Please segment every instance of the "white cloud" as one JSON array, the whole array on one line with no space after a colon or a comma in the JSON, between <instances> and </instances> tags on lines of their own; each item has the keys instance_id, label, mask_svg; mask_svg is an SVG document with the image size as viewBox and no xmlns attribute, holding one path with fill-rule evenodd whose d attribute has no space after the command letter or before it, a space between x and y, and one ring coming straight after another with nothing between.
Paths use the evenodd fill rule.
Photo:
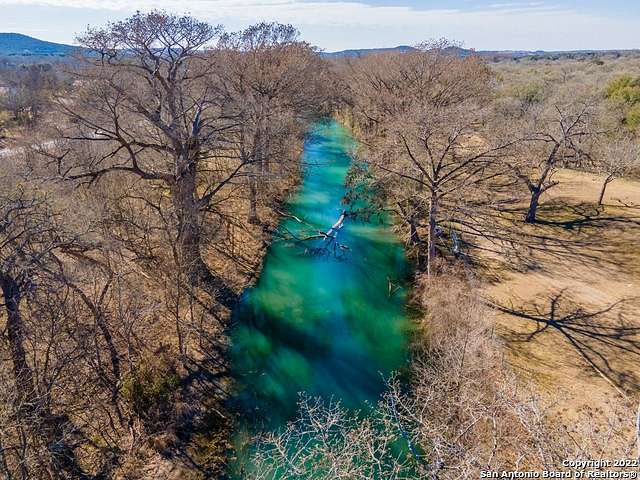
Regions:
<instances>
[{"instance_id":1,"label":"white cloud","mask_svg":"<svg viewBox=\"0 0 640 480\"><path fill-rule=\"evenodd\" d=\"M191 1L171 0L0 0L0 5L41 6L113 11L116 16L136 10L159 8L182 13L187 12L209 21L225 23L233 28L262 20L276 20L298 26L309 40L329 49L363 46L386 46L401 43L414 43L425 39L443 37L464 41L467 46L485 49L546 49L631 48L636 46L635 18L608 18L538 2L505 2L467 10L446 8L416 9L405 6L371 6L362 1L290 0L195 0Z\"/></svg>"},{"instance_id":2,"label":"white cloud","mask_svg":"<svg viewBox=\"0 0 640 480\"><path fill-rule=\"evenodd\" d=\"M180 12L187 11L197 15L205 15L209 18L244 18L248 19L269 18L277 18L284 21L294 21L301 24L323 24L330 23L362 25L395 24L413 24L428 20L450 20L454 17L476 17L484 15L505 15L522 13L553 12L558 10L540 3L507 3L490 5L486 10L463 11L456 9L440 9L419 10L406 6L374 6L356 1L331 2L319 0L314 1L290 0L196 0L192 1L174 0L0 0L0 4L37 5L91 9L122 10L146 10L157 8Z\"/></svg>"}]
</instances>

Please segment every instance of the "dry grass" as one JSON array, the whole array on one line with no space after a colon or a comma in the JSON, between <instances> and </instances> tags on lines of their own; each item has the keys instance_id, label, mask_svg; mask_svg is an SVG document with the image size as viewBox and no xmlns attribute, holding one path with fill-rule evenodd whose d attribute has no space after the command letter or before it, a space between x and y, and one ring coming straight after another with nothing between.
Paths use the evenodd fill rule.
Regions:
<instances>
[{"instance_id":1,"label":"dry grass","mask_svg":"<svg viewBox=\"0 0 640 480\"><path fill-rule=\"evenodd\" d=\"M507 261L496 255L490 262L497 281L487 287L484 293L494 301L519 313L525 312L541 321L507 313L496 314L496 328L505 341L509 361L525 378L535 381L544 393L561 396L560 407L566 416L575 416L582 407L605 407L623 392L632 396L638 392L639 333L640 303L638 299L638 287L640 283L640 251L637 240L640 229L640 182L622 179L614 182L606 195L604 208L596 206L601 180L593 174L564 170L555 177L561 184L549 191L541 206L539 224L531 227L522 225L522 235L532 234L544 239L532 248L525 248L526 267L512 257ZM584 352L579 351L571 342L577 332L563 328L572 322L581 322L588 331L605 335L598 337L577 336L584 341ZM591 365L584 353L596 363Z\"/></svg>"}]
</instances>

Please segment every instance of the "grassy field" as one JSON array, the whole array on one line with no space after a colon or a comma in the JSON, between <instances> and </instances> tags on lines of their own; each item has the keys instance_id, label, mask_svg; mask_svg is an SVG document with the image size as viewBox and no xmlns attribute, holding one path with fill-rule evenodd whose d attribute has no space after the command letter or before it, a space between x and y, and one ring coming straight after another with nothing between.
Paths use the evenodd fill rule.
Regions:
<instances>
[{"instance_id":1,"label":"grassy field","mask_svg":"<svg viewBox=\"0 0 640 480\"><path fill-rule=\"evenodd\" d=\"M597 409L606 405L621 392L632 395L639 389L638 373L640 317L640 302L638 298L640 279L640 248L637 243L640 230L640 182L622 179L611 184L602 207L596 206L602 179L592 174L563 170L557 174L558 186L550 190L540 209L539 225L522 227L522 235L532 239L521 251L517 261L510 255L507 260L492 255L491 268L495 279L486 289L485 295L503 308L496 315L496 328L505 342L507 359L523 377L532 380L545 392L559 401L558 407L568 416L586 406Z\"/></svg>"}]
</instances>

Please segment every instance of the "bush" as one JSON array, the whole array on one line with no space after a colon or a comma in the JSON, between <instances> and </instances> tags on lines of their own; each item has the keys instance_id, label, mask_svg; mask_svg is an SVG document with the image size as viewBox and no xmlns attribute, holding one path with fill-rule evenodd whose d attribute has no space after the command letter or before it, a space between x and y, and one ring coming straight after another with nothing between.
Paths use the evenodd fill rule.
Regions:
<instances>
[{"instance_id":1,"label":"bush","mask_svg":"<svg viewBox=\"0 0 640 480\"><path fill-rule=\"evenodd\" d=\"M640 102L640 78L635 78L630 75L623 75L611 81L608 85L606 91L607 98L615 102L632 106Z\"/></svg>"},{"instance_id":2,"label":"bush","mask_svg":"<svg viewBox=\"0 0 640 480\"><path fill-rule=\"evenodd\" d=\"M634 130L638 129L640 126L640 102L629 109L625 117L625 122L628 127Z\"/></svg>"},{"instance_id":3,"label":"bush","mask_svg":"<svg viewBox=\"0 0 640 480\"><path fill-rule=\"evenodd\" d=\"M124 381L121 387L121 393L129 404L133 412L143 423L147 429L151 433L164 429L174 410L176 393L180 383L180 378L172 362L162 357L159 361L144 361L131 372Z\"/></svg>"},{"instance_id":4,"label":"bush","mask_svg":"<svg viewBox=\"0 0 640 480\"><path fill-rule=\"evenodd\" d=\"M536 104L542 102L545 96L544 85L538 83L532 82L530 83L526 83L514 86L510 94L512 96L520 100L523 104L530 105Z\"/></svg>"},{"instance_id":5,"label":"bush","mask_svg":"<svg viewBox=\"0 0 640 480\"><path fill-rule=\"evenodd\" d=\"M630 75L623 75L611 81L607 87L606 91L606 95L608 99L622 106L624 113L624 124L632 130L636 130L640 124L640 77L633 77Z\"/></svg>"}]
</instances>

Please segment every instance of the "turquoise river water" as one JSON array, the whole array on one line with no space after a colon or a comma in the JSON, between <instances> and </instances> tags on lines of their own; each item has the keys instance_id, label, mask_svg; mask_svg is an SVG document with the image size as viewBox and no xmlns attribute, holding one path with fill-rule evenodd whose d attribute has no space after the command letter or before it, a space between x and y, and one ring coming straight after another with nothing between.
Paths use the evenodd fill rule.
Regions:
<instances>
[{"instance_id":1,"label":"turquoise river water","mask_svg":"<svg viewBox=\"0 0 640 480\"><path fill-rule=\"evenodd\" d=\"M291 218L284 218L278 230L286 239L275 238L266 258L262 274L256 286L246 292L241 305L235 313L235 325L232 337L232 368L236 383L235 401L247 425L260 429L277 429L295 416L299 392L340 400L347 408L360 408L368 402L375 403L384 389L384 379L407 364L409 321L406 316L406 291L404 285L408 269L402 245L390 230L387 221L378 217L366 222L347 215L334 240L320 237L319 232L328 232L341 218L344 210L351 210L342 203L347 191L345 182L351 159L349 153L355 142L344 128L334 121L319 122L308 136L303 153L304 177L302 185L286 206Z\"/></svg>"}]
</instances>

